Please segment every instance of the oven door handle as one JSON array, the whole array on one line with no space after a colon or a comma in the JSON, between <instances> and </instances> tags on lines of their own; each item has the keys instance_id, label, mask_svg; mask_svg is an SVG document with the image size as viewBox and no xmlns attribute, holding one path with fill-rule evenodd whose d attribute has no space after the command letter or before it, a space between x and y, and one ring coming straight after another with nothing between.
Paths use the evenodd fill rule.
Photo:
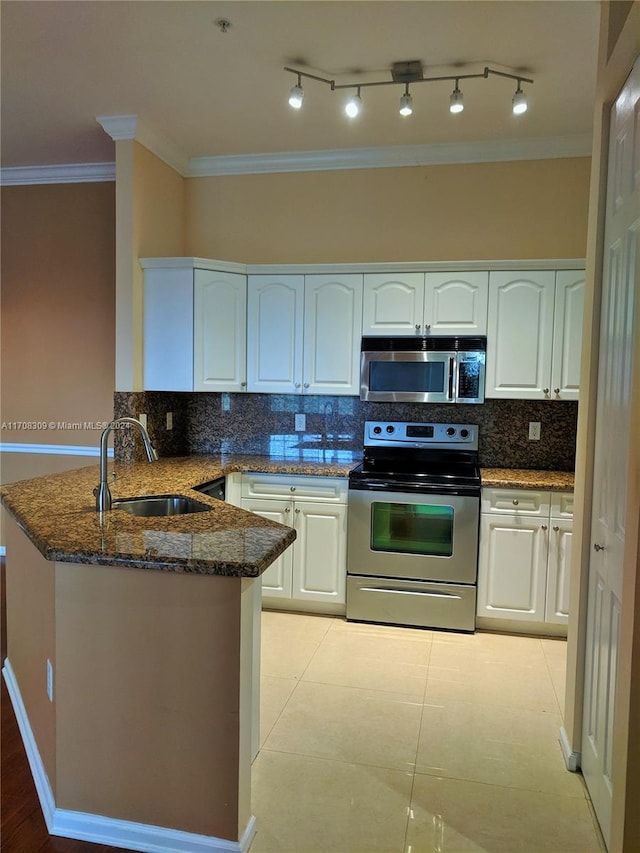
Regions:
<instances>
[{"instance_id":1,"label":"oven door handle","mask_svg":"<svg viewBox=\"0 0 640 853\"><path fill-rule=\"evenodd\" d=\"M436 598L444 598L461 599L461 596L453 593L441 592L433 592L418 590L402 590L389 587L362 587L361 592L378 592L405 595L417 595Z\"/></svg>"}]
</instances>

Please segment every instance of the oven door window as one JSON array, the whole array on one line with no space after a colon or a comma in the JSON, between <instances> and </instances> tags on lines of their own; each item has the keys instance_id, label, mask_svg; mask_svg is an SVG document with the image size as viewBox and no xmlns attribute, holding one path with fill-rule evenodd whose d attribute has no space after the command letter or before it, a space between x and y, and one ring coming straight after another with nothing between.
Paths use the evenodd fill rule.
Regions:
<instances>
[{"instance_id":1,"label":"oven door window","mask_svg":"<svg viewBox=\"0 0 640 853\"><path fill-rule=\"evenodd\" d=\"M425 504L411 504L384 502L374 502L371 507L371 550L379 551L430 556L451 557L453 552L454 507Z\"/></svg>"}]
</instances>

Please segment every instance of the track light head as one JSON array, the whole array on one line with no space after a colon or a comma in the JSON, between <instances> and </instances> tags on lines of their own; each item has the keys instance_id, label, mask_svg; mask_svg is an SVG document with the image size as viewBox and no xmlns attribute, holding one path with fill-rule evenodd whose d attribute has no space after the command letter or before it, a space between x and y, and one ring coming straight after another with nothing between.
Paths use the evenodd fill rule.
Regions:
<instances>
[{"instance_id":1,"label":"track light head","mask_svg":"<svg viewBox=\"0 0 640 853\"><path fill-rule=\"evenodd\" d=\"M514 115L520 115L527 111L528 105L526 96L520 85L520 81L518 81L517 88L512 100L512 110Z\"/></svg>"},{"instance_id":2,"label":"track light head","mask_svg":"<svg viewBox=\"0 0 640 853\"><path fill-rule=\"evenodd\" d=\"M450 106L449 108L450 112L454 114L462 112L464 108L463 95L461 91L458 86L458 80L456 80L455 87L450 96Z\"/></svg>"},{"instance_id":3,"label":"track light head","mask_svg":"<svg viewBox=\"0 0 640 853\"><path fill-rule=\"evenodd\" d=\"M362 101L360 95L360 87L358 87L356 94L350 96L345 105L345 113L350 118L355 118L360 114L362 107Z\"/></svg>"},{"instance_id":4,"label":"track light head","mask_svg":"<svg viewBox=\"0 0 640 853\"><path fill-rule=\"evenodd\" d=\"M288 102L291 107L295 109L300 109L302 105L304 97L304 92L301 83L301 75L298 75L298 81L296 85L294 85L290 91Z\"/></svg>"},{"instance_id":5,"label":"track light head","mask_svg":"<svg viewBox=\"0 0 640 853\"><path fill-rule=\"evenodd\" d=\"M409 88L407 83L405 93L401 96L400 101L399 113L403 116L408 116L413 113L412 98L411 94L409 92Z\"/></svg>"}]
</instances>

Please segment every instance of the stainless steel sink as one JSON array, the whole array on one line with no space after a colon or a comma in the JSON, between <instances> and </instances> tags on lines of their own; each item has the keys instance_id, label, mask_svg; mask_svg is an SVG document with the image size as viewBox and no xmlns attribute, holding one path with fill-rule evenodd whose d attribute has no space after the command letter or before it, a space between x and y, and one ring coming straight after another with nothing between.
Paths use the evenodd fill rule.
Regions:
<instances>
[{"instance_id":1,"label":"stainless steel sink","mask_svg":"<svg viewBox=\"0 0 640 853\"><path fill-rule=\"evenodd\" d=\"M120 500L113 500L112 509L119 509L139 517L160 517L178 515L197 512L210 511L212 507L189 498L177 495L162 495L158 496L146 496Z\"/></svg>"}]
</instances>

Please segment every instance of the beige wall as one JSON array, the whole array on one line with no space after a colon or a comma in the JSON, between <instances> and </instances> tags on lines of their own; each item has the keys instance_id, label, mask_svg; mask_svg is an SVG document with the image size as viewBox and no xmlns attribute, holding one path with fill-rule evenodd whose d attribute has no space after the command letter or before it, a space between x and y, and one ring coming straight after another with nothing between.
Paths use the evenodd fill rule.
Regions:
<instances>
[{"instance_id":1,"label":"beige wall","mask_svg":"<svg viewBox=\"0 0 640 853\"><path fill-rule=\"evenodd\" d=\"M186 180L186 255L252 263L366 262L520 258L585 257L590 168L590 157L531 161L202 178Z\"/></svg>"},{"instance_id":2,"label":"beige wall","mask_svg":"<svg viewBox=\"0 0 640 853\"><path fill-rule=\"evenodd\" d=\"M1 419L5 422L83 422L109 420L113 409L114 373L114 267L115 258L114 183L6 187L2 191L1 340ZM97 445L100 433L93 430L28 430L4 429L1 437L4 442Z\"/></svg>"},{"instance_id":3,"label":"beige wall","mask_svg":"<svg viewBox=\"0 0 640 853\"><path fill-rule=\"evenodd\" d=\"M115 386L118 391L142 390L142 302L143 278L138 258L149 256L171 256L184 254L184 178L136 141L123 140L116 143L116 185L117 189L116 232L117 283L116 292L116 371Z\"/></svg>"},{"instance_id":4,"label":"beige wall","mask_svg":"<svg viewBox=\"0 0 640 853\"><path fill-rule=\"evenodd\" d=\"M50 660L55 668L55 580L54 563L46 561L13 521L7 524L8 547L12 558L7 561L6 572L7 616L7 656L11 664L44 767L55 797L56 791L55 706L48 698L46 691L46 660Z\"/></svg>"}]
</instances>

